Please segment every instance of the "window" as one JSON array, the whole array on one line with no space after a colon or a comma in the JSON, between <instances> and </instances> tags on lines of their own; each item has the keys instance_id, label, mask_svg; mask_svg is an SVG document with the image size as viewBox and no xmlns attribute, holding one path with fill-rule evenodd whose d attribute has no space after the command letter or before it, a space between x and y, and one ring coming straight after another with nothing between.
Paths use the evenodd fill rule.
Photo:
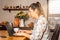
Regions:
<instances>
[{"instance_id":1,"label":"window","mask_svg":"<svg viewBox=\"0 0 60 40\"><path fill-rule=\"evenodd\" d=\"M60 0L49 0L49 14L60 14Z\"/></svg>"}]
</instances>

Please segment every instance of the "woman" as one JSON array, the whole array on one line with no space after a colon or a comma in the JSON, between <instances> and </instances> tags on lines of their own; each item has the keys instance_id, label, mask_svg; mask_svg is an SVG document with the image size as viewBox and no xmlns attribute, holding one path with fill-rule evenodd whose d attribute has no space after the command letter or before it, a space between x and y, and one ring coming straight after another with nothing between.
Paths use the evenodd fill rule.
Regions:
<instances>
[{"instance_id":1,"label":"woman","mask_svg":"<svg viewBox=\"0 0 60 40\"><path fill-rule=\"evenodd\" d=\"M49 32L48 31L47 22L43 13L42 8L40 4L41 3L36 2L38 3L32 3L29 7L29 16L32 18L37 20L34 25L34 27L32 31L32 33L31 32L31 31L26 32L28 31L22 32L20 34L20 35L24 35L26 37L31 39L29 40L50 40L48 38ZM28 33L31 33L31 34L30 36Z\"/></svg>"}]
</instances>

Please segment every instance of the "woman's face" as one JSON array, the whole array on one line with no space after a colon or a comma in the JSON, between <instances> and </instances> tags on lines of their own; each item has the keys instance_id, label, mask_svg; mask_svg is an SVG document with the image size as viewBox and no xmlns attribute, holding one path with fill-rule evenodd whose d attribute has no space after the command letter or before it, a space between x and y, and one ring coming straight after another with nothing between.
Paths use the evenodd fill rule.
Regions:
<instances>
[{"instance_id":1,"label":"woman's face","mask_svg":"<svg viewBox=\"0 0 60 40\"><path fill-rule=\"evenodd\" d=\"M32 8L29 8L29 17L34 18L37 16L37 11L36 10L32 10Z\"/></svg>"}]
</instances>

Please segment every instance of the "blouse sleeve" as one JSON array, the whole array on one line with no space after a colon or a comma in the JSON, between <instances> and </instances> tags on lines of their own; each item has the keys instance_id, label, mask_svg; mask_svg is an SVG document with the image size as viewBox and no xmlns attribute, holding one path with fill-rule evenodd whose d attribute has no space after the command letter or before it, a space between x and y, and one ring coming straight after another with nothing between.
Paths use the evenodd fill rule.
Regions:
<instances>
[{"instance_id":1,"label":"blouse sleeve","mask_svg":"<svg viewBox=\"0 0 60 40\"><path fill-rule=\"evenodd\" d=\"M42 37L44 30L45 32L47 22L45 18L41 18L43 19L39 19L36 25L35 26L35 27L32 32L31 39L38 40L40 40Z\"/></svg>"}]
</instances>

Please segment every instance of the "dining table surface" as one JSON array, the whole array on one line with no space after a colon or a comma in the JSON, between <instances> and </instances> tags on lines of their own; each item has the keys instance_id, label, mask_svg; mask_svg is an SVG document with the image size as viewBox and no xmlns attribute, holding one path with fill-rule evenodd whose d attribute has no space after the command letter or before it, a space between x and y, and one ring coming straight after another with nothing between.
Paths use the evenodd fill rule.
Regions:
<instances>
[{"instance_id":1,"label":"dining table surface","mask_svg":"<svg viewBox=\"0 0 60 40\"><path fill-rule=\"evenodd\" d=\"M0 40L27 40L25 36L9 36L7 30L0 30Z\"/></svg>"}]
</instances>

